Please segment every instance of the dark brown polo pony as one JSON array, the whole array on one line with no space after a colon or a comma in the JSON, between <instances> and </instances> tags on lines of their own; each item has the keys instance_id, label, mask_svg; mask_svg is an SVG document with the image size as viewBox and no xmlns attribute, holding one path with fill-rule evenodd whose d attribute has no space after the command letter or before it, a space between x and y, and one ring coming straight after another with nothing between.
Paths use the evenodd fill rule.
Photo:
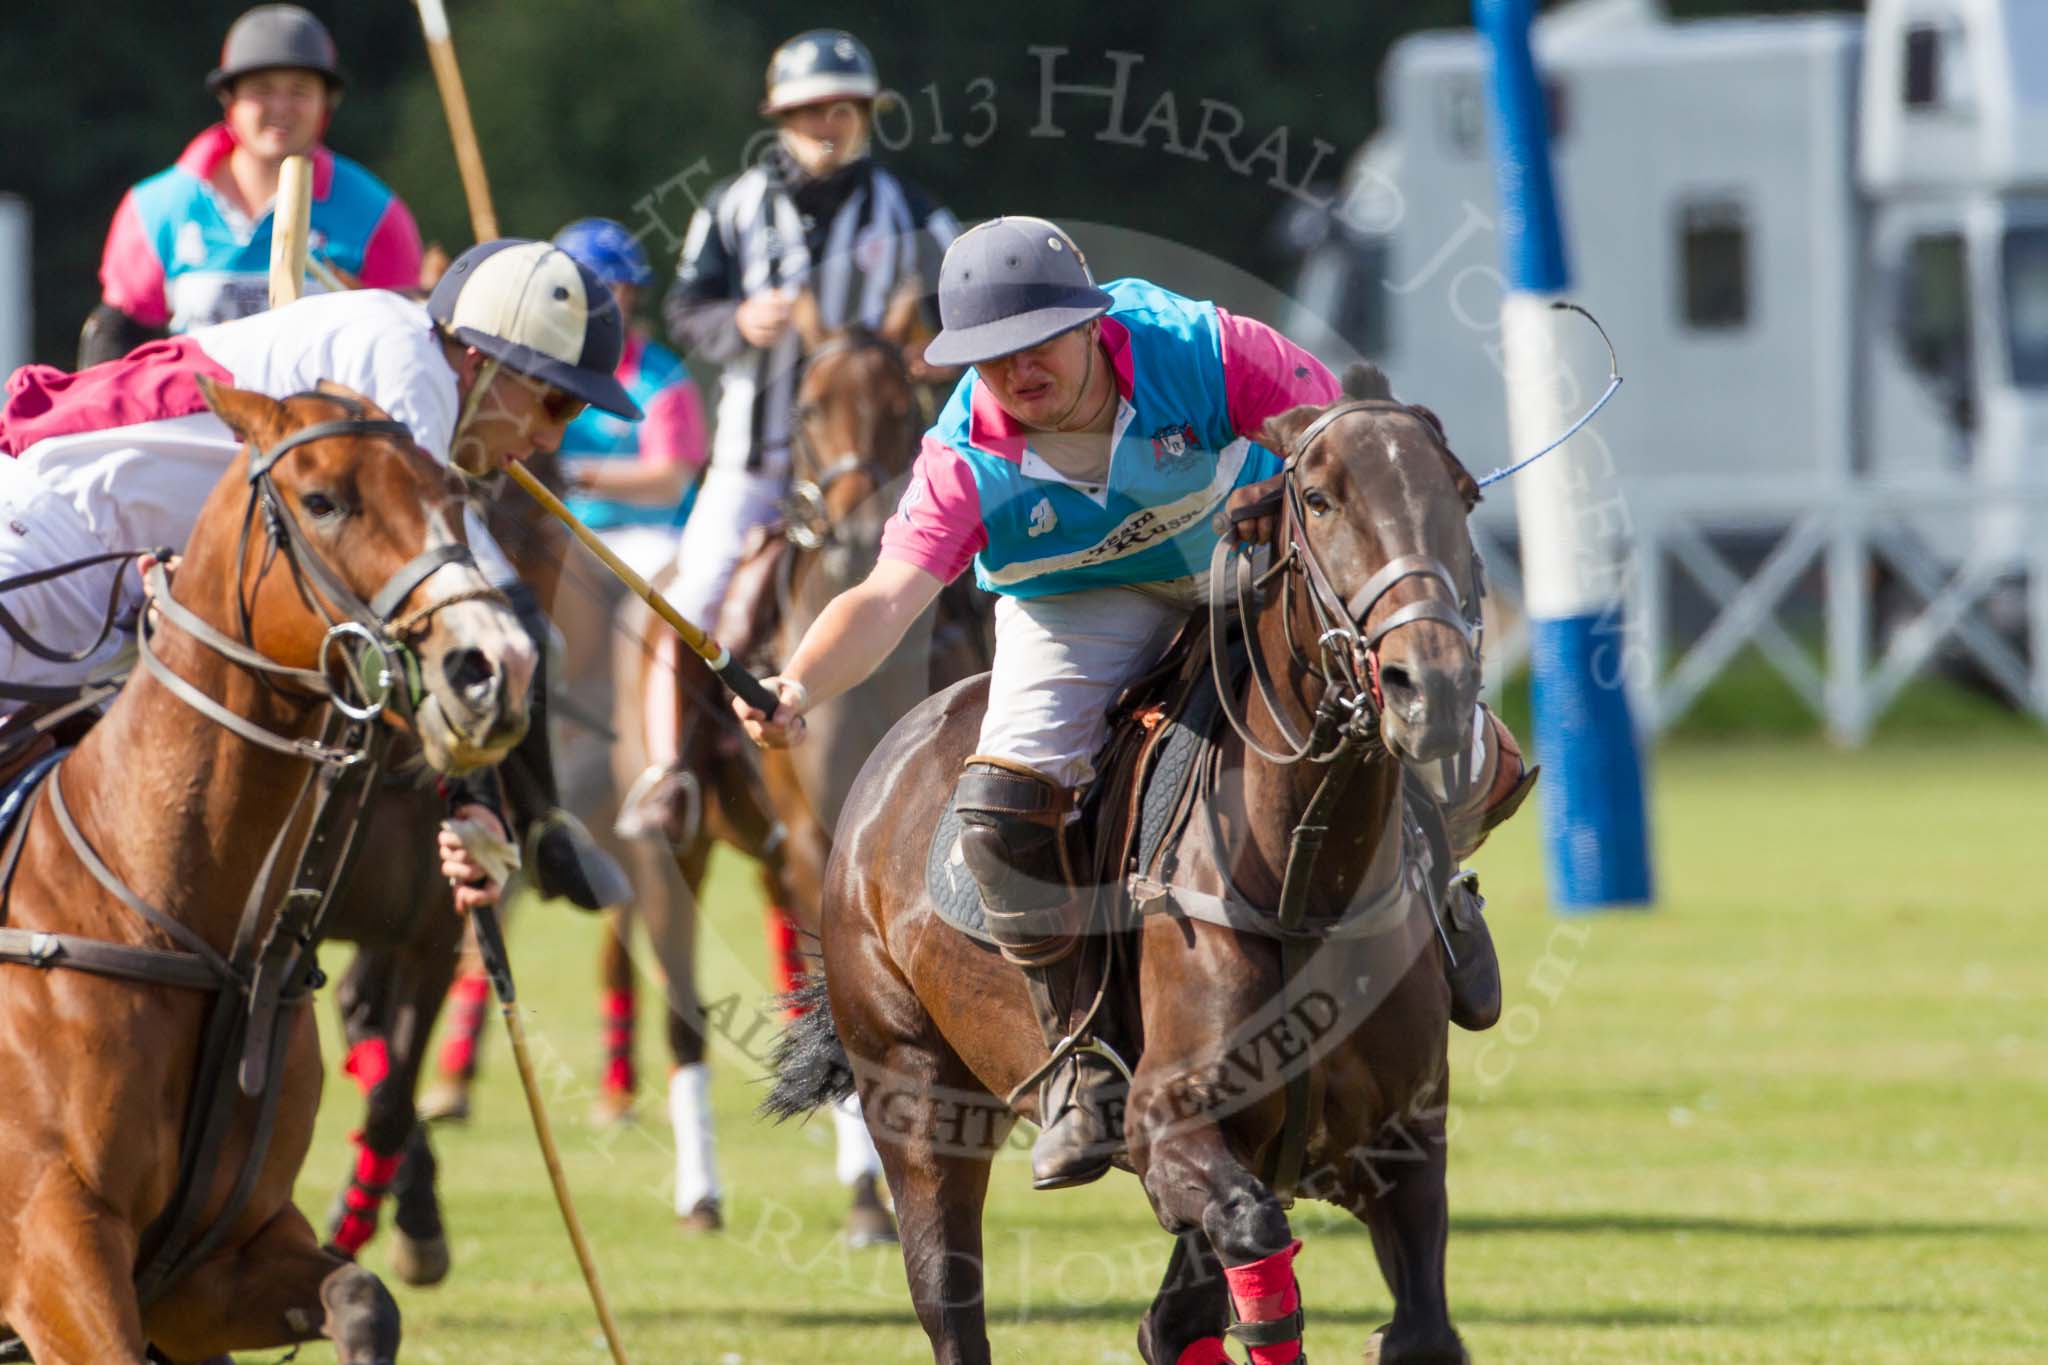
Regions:
<instances>
[{"instance_id":1,"label":"dark brown polo pony","mask_svg":"<svg viewBox=\"0 0 2048 1365\"><path fill-rule=\"evenodd\" d=\"M179 1183L182 1128L214 1001L242 1008L234 993L117 979L78 970L0 966L0 1112L8 1158L0 1167L0 1316L42 1365L104 1365L142 1360L147 1345L174 1362L330 1337L344 1362L391 1362L397 1353L397 1309L374 1275L327 1251L290 1196L309 1143L323 1079L312 1012L286 1004L282 1063L268 1072L276 1105L267 1148L235 1213L203 1256L146 1305L137 1298L138 1253ZM153 636L167 670L216 707L285 742L315 740L331 712L317 689L328 616L349 614L336 590L371 603L428 549L460 540L459 480L395 432L322 435L282 452L269 474L279 516L293 519L287 551L264 532L267 512L251 521L250 450L275 451L294 431L375 410L321 394L284 400L206 386L212 407L248 443L205 505L176 576L172 598L217 637L211 644L167 609ZM308 776L309 760L248 739L145 669L137 669L109 712L40 790L4 903L9 927L138 947L230 954L244 903ZM522 734L533 655L512 613L489 595L474 568L448 562L417 581L391 606L420 666L411 725L435 766L455 772L498 761ZM254 1098L234 1103L217 1165L204 1175L197 1227L231 1204L262 1106ZM82 846L176 934L155 927L86 869ZM268 662L230 658L217 639L243 643ZM83 843L59 829L58 795Z\"/></svg>"},{"instance_id":2,"label":"dark brown polo pony","mask_svg":"<svg viewBox=\"0 0 2048 1365\"><path fill-rule=\"evenodd\" d=\"M1477 490L1427 413L1392 401L1378 372L1359 369L1327 422L1307 406L1270 421L1264 443L1290 456L1288 505L1262 609L1247 623L1250 652L1269 674L1272 706L1260 704L1253 679L1224 680L1223 697L1256 745L1226 729L1214 781L1188 823L1166 895L1116 933L1128 1010L1119 1035L1140 1047L1127 1113L1128 1156L1163 1227L1177 1238L1163 1286L1139 1327L1139 1349L1149 1365L1173 1365L1192 1344L1223 1334L1232 1308L1221 1267L1241 1267L1285 1253L1293 1237L1277 1182L1348 1209L1367 1223L1396 1308L1375 1344L1382 1362L1462 1362L1444 1291L1448 991L1429 903L1395 894L1417 866L1399 805L1403 761L1437 761L1467 745L1479 681L1476 562L1465 520ZM991 1158L1017 1116L1034 1117L1033 1077L1046 1059L1020 977L994 951L939 922L927 889L927 851L981 723L986 683L977 678L938 695L906 717L871 759L851 795L824 891L824 1011L805 1016L787 1043L771 1112L794 1112L856 1085L894 1191L913 1303L939 1362L987 1362L981 1220ZM1303 952L1291 962L1272 930L1297 825L1304 822L1344 734L1366 740L1325 808L1327 833L1306 884ZM1304 1120L1289 1130L1286 1075L1306 1076ZM1235 929L1197 916L1203 895L1234 903ZM1278 762L1307 744L1311 761Z\"/></svg>"},{"instance_id":3,"label":"dark brown polo pony","mask_svg":"<svg viewBox=\"0 0 2048 1365\"><path fill-rule=\"evenodd\" d=\"M734 722L727 696L703 664L686 650L656 648L667 628L654 621L629 646L614 675L631 681L620 688L614 724L620 736L639 736L646 671L681 658L683 762L697 795L673 853L686 895L644 896L636 907L669 981L669 1045L678 1066L705 1059L705 1015L695 985L696 902L714 842L725 842L759 861L771 915L771 948L796 973L796 934L815 935L821 882L845 795L866 756L894 721L933 690L987 666L986 614L969 585L948 593L871 680L814 714L809 745L759 757ZM796 399L793 491L785 522L736 573L717 629L722 642L766 671L786 656L825 602L872 569L885 522L915 453L922 417L902 349L917 325L917 290L899 289L880 328L823 332L808 294L800 298L795 319L808 356ZM859 1241L894 1233L871 1193L857 1189L848 1231ZM608 944L607 979L626 980L623 952ZM637 774L634 745L620 746L620 784ZM659 886L658 871L635 865L636 886Z\"/></svg>"}]
</instances>

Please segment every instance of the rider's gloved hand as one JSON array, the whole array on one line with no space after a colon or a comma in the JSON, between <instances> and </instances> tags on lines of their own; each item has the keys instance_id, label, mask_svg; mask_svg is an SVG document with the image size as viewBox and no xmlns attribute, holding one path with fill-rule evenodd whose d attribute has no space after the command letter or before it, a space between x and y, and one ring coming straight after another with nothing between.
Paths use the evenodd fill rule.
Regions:
<instances>
[{"instance_id":1,"label":"rider's gloved hand","mask_svg":"<svg viewBox=\"0 0 2048 1365\"><path fill-rule=\"evenodd\" d=\"M1213 520L1213 528L1218 535L1249 545L1269 543L1277 533L1285 478L1284 473L1235 489L1227 498L1223 509Z\"/></svg>"},{"instance_id":2,"label":"rider's gloved hand","mask_svg":"<svg viewBox=\"0 0 2048 1365\"><path fill-rule=\"evenodd\" d=\"M809 707L808 693L802 684L792 679L769 677L763 683L781 699L772 718L741 698L734 697L733 708L751 739L763 748L790 748L801 742L807 732L802 713Z\"/></svg>"}]
</instances>

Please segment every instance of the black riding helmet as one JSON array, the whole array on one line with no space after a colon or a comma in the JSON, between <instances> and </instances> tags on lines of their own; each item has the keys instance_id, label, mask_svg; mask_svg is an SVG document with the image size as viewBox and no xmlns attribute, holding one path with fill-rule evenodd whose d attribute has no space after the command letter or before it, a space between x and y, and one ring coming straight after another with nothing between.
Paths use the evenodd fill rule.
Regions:
<instances>
[{"instance_id":1,"label":"black riding helmet","mask_svg":"<svg viewBox=\"0 0 2048 1365\"><path fill-rule=\"evenodd\" d=\"M818 29L805 32L786 41L772 54L766 78L766 96L758 112L770 116L803 106L841 99L870 102L878 97L880 86L877 68L867 48L849 32L833 29Z\"/></svg>"},{"instance_id":2,"label":"black riding helmet","mask_svg":"<svg viewBox=\"0 0 2048 1365\"><path fill-rule=\"evenodd\" d=\"M240 76L267 69L305 69L321 75L331 94L343 86L335 44L327 28L310 12L294 4L266 4L245 12L230 28L224 42L218 67L206 78L207 88L217 96Z\"/></svg>"}]
</instances>

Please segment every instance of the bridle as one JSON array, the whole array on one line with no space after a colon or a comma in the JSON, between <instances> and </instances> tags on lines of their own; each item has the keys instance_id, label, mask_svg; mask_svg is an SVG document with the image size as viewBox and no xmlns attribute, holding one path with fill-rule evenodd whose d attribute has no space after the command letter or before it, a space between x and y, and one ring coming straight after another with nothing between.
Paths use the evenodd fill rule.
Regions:
<instances>
[{"instance_id":1,"label":"bridle","mask_svg":"<svg viewBox=\"0 0 2048 1365\"><path fill-rule=\"evenodd\" d=\"M1280 556L1263 574L1253 575L1247 547L1227 537L1218 542L1211 569L1212 663L1225 714L1247 746L1267 760L1284 765L1307 760L1328 764L1345 752L1377 744L1381 709L1379 647L1395 630L1426 620L1452 628L1476 660L1483 644L1483 573L1476 551L1471 564L1473 591L1467 599L1450 570L1434 557L1418 553L1394 557L1348 597L1338 591L1308 535L1306 506L1297 475L1304 455L1339 419L1364 412L1408 414L1433 431L1434 423L1413 406L1389 399L1360 399L1341 403L1320 414L1294 440L1282 468ZM1308 660L1294 636L1290 590L1282 590L1282 615L1292 659L1303 669L1319 674L1324 685L1306 737L1289 717L1268 666L1256 648L1249 649L1253 676L1264 706L1280 732L1285 753L1260 744L1234 709L1223 644L1223 582L1232 582L1240 621L1249 638L1260 589L1277 576L1289 584L1299 576L1317 629L1315 661ZM1367 624L1378 606L1397 585L1415 577L1441 589L1395 610L1374 627Z\"/></svg>"},{"instance_id":2,"label":"bridle","mask_svg":"<svg viewBox=\"0 0 2048 1365\"><path fill-rule=\"evenodd\" d=\"M0 927L0 962L41 969L62 968L211 995L190 1103L181 1129L177 1183L168 1204L145 1231L136 1257L137 1299L146 1309L213 1252L253 1195L275 1127L283 1086L273 1083L293 1031L284 1022L325 979L316 960L329 908L359 849L364 813L381 775L391 729L373 723L394 700L408 717L416 715L424 692L415 645L435 613L457 602L503 596L487 588L454 594L400 615L403 602L444 565L476 563L460 542L430 545L400 568L365 603L344 583L309 537L271 475L283 457L314 442L340 437L414 440L404 423L362 417L362 406L333 394L317 393L356 415L301 427L269 447L246 444L248 489L235 559L240 640L225 634L173 599L161 560L149 567L138 644L143 666L181 702L248 741L310 763L250 884L231 946L224 953L180 919L131 889L88 840L64 797L62 754L52 754L34 775L27 802L0 850L0 917L37 801L44 800L69 851L104 891L176 946L139 945L72 934ZM255 676L275 694L329 707L321 742L266 730L225 707L171 670L151 642L159 625L173 627ZM301 597L326 625L315 670L280 664L254 647L249 558L259 514L267 537L254 583L282 556ZM222 1169L222 1158L237 1122L252 1125L239 1167ZM296 831L302 839L295 864L284 859ZM224 1174L234 1176L224 1202L215 1193Z\"/></svg>"},{"instance_id":3,"label":"bridle","mask_svg":"<svg viewBox=\"0 0 2048 1365\"><path fill-rule=\"evenodd\" d=\"M503 594L486 586L455 593L401 615L400 607L425 580L446 565L477 565L470 548L454 540L427 547L392 574L366 603L341 579L307 534L271 475L284 456L313 442L340 437L376 437L412 444L412 430L399 421L353 416L304 426L266 449L251 440L247 446L249 490L236 550L239 640L226 635L173 599L160 561L145 573L145 608L138 634L138 652L145 669L180 701L238 735L268 749L334 767L349 767L369 756L365 728L395 700L402 714L411 719L425 695L416 645L437 612L467 600L505 601ZM188 636L257 677L275 694L297 693L334 707L365 740L342 748L265 729L211 698L167 667L153 643L152 617L158 615ZM303 669L279 663L254 648L254 594L275 559L282 557L300 597L328 626L319 651L320 669ZM247 573L248 553L260 516L267 542L253 581ZM321 397L360 413L362 407L336 394L311 393L292 396Z\"/></svg>"},{"instance_id":4,"label":"bridle","mask_svg":"<svg viewBox=\"0 0 2048 1365\"><path fill-rule=\"evenodd\" d=\"M809 477L794 479L782 507L785 537L800 550L817 551L839 538L827 509L826 496L838 482L855 475L865 475L876 489L886 486L894 476L875 456L858 450L847 451L826 463L811 446L801 405L791 429L791 449L811 472ZM908 371L898 347L864 327L854 327L826 341L804 359L806 369L837 353L875 350L886 354L908 386Z\"/></svg>"}]
</instances>

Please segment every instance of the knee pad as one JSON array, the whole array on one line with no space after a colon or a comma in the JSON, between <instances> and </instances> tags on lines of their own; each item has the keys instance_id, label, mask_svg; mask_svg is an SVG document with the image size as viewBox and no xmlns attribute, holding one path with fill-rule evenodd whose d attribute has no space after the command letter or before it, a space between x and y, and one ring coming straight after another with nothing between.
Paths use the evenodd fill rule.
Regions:
<instances>
[{"instance_id":1,"label":"knee pad","mask_svg":"<svg viewBox=\"0 0 2048 1365\"><path fill-rule=\"evenodd\" d=\"M1010 765L971 759L956 788L955 809L961 821L961 857L982 890L990 931L1001 943L1018 945L1070 932L1063 912L1073 899L1074 880L1066 846L1066 817L1072 794L1042 775Z\"/></svg>"}]
</instances>

